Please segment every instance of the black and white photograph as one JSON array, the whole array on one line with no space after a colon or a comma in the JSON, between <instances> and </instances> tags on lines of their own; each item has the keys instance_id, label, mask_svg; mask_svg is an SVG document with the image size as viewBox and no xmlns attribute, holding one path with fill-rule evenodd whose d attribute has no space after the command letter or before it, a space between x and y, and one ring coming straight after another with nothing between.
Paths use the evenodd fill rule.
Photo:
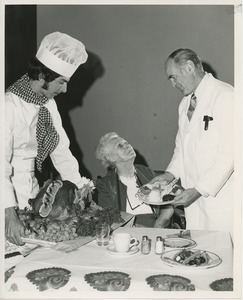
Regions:
<instances>
[{"instance_id":1,"label":"black and white photograph","mask_svg":"<svg viewBox=\"0 0 243 300\"><path fill-rule=\"evenodd\" d=\"M3 0L0 5L1 33L1 130L1 178L0 182L2 247L0 299L242 299L242 53L242 2L237 0L219 1L66 1L21 1Z\"/></svg>"}]
</instances>

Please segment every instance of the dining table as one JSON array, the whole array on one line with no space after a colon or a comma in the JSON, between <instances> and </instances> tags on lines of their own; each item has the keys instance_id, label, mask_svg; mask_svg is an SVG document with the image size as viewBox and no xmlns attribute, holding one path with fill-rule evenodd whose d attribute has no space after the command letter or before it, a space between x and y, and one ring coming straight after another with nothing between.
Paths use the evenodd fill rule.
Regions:
<instances>
[{"instance_id":1,"label":"dining table","mask_svg":"<svg viewBox=\"0 0 243 300\"><path fill-rule=\"evenodd\" d=\"M7 297L28 299L33 297L40 298L86 298L103 299L126 298L149 299L178 297L183 298L209 297L214 298L229 298L233 295L234 255L234 246L229 232L198 230L185 230L160 228L128 227L124 226L116 229L113 233L120 232L128 232L139 241L134 251L130 251L124 254L111 251L112 237L108 246L101 246L97 245L95 238L88 243L70 252L66 252L54 249L50 247L37 246L26 256L19 256L19 261L14 261L14 257L5 259L5 279L3 295ZM204 250L216 257L216 263L210 266L173 264L168 260L163 259L169 251L174 255L179 252L181 248L165 245L162 254L155 254L155 241L159 235L163 240L177 238L187 239L192 242L190 249ZM146 235L149 239L151 248L149 254L142 254L141 249L142 238Z\"/></svg>"}]
</instances>

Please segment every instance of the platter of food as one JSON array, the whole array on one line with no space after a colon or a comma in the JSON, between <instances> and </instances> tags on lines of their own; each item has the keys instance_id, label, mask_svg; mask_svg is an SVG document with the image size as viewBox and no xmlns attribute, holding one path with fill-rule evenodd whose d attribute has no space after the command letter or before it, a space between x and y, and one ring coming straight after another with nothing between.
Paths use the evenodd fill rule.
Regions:
<instances>
[{"instance_id":1,"label":"platter of food","mask_svg":"<svg viewBox=\"0 0 243 300\"><path fill-rule=\"evenodd\" d=\"M196 249L183 249L178 251L178 250L174 249L163 253L161 256L162 261L167 265L172 266L170 267L185 268L206 269L218 266L222 261L222 259L216 254L208 251Z\"/></svg>"},{"instance_id":2,"label":"platter of food","mask_svg":"<svg viewBox=\"0 0 243 300\"><path fill-rule=\"evenodd\" d=\"M174 248L185 248L189 249L195 247L197 244L194 240L185 238L177 237L173 237L175 238L166 238L164 239L164 243L165 247Z\"/></svg>"},{"instance_id":3,"label":"platter of food","mask_svg":"<svg viewBox=\"0 0 243 300\"><path fill-rule=\"evenodd\" d=\"M35 198L29 201L31 208L27 210L17 211L20 220L22 221L25 228L25 236L23 241L29 244L34 244L46 247L53 247L57 250L62 250L68 252L80 247L95 239L95 229L97 224L105 222L109 224L113 231L117 228L130 221L134 216L112 207L107 207L103 208L97 205L92 199L92 197L83 197L79 190L77 191L74 185L69 182L56 180L58 181L48 181L39 192Z\"/></svg>"},{"instance_id":4,"label":"platter of food","mask_svg":"<svg viewBox=\"0 0 243 300\"><path fill-rule=\"evenodd\" d=\"M106 208L101 210L84 210L81 215L74 216L64 220L52 220L35 218L31 220L28 220L25 232L27 237L22 238L23 242L30 244L34 244L45 247L53 247L58 250L71 251L90 242L95 239L95 227L98 222L103 222L104 220L110 224L112 231L129 221L133 216L133 215L110 208Z\"/></svg>"},{"instance_id":5,"label":"platter of food","mask_svg":"<svg viewBox=\"0 0 243 300\"><path fill-rule=\"evenodd\" d=\"M174 198L180 189L178 185L176 185L177 180L175 180L171 182L171 183L163 185L163 184L157 182L153 184L148 183L140 187L136 195L140 200L147 204L154 205L166 205L171 204L174 202Z\"/></svg>"}]
</instances>

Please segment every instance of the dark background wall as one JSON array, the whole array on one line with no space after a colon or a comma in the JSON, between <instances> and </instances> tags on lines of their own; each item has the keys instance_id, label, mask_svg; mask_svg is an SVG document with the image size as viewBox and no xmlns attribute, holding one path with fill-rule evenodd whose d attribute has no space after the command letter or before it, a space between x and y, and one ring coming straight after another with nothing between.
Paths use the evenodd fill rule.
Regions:
<instances>
[{"instance_id":1,"label":"dark background wall","mask_svg":"<svg viewBox=\"0 0 243 300\"><path fill-rule=\"evenodd\" d=\"M36 11L36 5L6 5L5 8L5 88L7 87L15 81L26 72L30 57L34 56L36 52L37 42L37 36Z\"/></svg>"},{"instance_id":2,"label":"dark background wall","mask_svg":"<svg viewBox=\"0 0 243 300\"><path fill-rule=\"evenodd\" d=\"M169 54L176 49L182 47L187 47L195 50L202 59L206 70L211 71L216 77L234 85L234 21L233 6L229 5L36 5L36 39L27 32L25 27L19 30L19 23L14 16L16 35L21 37L18 46L18 56L22 53L27 58L31 57L37 41L37 47L44 36L50 32L57 31L65 32L82 41L86 46L89 56L87 63L79 68L70 81L67 93L56 98L63 122L71 141L71 149L79 161L81 174L92 177L106 173L94 157L94 149L100 137L110 131L115 131L130 142L138 152L138 158L146 164L155 169L165 169L172 155L177 127L177 112L179 103L182 97L179 91L172 88L164 73L164 62ZM35 16L34 11L27 12L27 8L21 7L21 13L27 13L28 18L23 17L26 24ZM12 39L6 44L14 52L15 45ZM8 59L7 68L14 67L13 61ZM13 76L18 78L19 67L17 71L12 69ZM17 62L16 54L12 53Z\"/></svg>"},{"instance_id":3,"label":"dark background wall","mask_svg":"<svg viewBox=\"0 0 243 300\"><path fill-rule=\"evenodd\" d=\"M180 92L172 88L164 73L164 61L171 52L180 47L186 47L194 49L208 66L213 69L219 79L234 84L234 15L232 10L233 6L217 5L47 5L37 6L37 43L49 32L57 30L65 32L81 40L94 55L90 56L90 66L86 66L85 72L90 75L89 85L84 79L84 72L77 73L70 83L68 93L61 99L56 98L60 108L72 104L72 108L65 110L71 124L73 132L73 139L79 147L84 165L94 177L105 172L94 157L94 149L100 137L106 132L115 131L125 138L136 148L146 161L148 165L155 169L165 169L172 155L177 127L177 111L181 96Z\"/></svg>"}]
</instances>

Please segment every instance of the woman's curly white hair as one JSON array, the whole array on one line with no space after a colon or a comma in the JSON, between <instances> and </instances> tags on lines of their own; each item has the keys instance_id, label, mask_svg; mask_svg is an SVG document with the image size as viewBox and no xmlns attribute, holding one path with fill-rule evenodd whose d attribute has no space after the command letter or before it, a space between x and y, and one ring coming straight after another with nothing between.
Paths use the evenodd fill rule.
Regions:
<instances>
[{"instance_id":1,"label":"woman's curly white hair","mask_svg":"<svg viewBox=\"0 0 243 300\"><path fill-rule=\"evenodd\" d=\"M102 166L103 166L106 168L110 167L112 168L116 167L114 165L114 161L113 163L110 159L111 152L107 151L107 146L111 140L120 136L115 132L110 132L101 137L101 138L97 146L96 145L95 154L96 158L101 162Z\"/></svg>"}]
</instances>

